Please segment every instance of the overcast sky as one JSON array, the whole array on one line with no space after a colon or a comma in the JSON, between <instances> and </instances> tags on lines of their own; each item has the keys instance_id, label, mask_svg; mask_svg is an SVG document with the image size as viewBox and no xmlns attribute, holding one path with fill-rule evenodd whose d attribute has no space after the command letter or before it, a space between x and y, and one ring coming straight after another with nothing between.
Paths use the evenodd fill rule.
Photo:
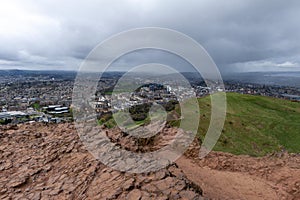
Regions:
<instances>
[{"instance_id":1,"label":"overcast sky","mask_svg":"<svg viewBox=\"0 0 300 200\"><path fill-rule=\"evenodd\" d=\"M96 45L108 37L119 32L134 28L152 26L170 28L181 32L195 39L207 50L221 71L287 71L300 70L300 1L296 0L285 1L281 0L266 1L262 0L228 0L224 1L214 0L177 1L173 0L121 0L93 1L89 0L79 1L70 0L58 1L53 0L39 1L29 0L23 1L10 0L0 2L0 69L42 69L77 70L81 62ZM155 51L135 53L118 61L125 66L141 62L149 62L156 59L174 63L176 57ZM185 71L185 62L175 62L180 64Z\"/></svg>"}]
</instances>

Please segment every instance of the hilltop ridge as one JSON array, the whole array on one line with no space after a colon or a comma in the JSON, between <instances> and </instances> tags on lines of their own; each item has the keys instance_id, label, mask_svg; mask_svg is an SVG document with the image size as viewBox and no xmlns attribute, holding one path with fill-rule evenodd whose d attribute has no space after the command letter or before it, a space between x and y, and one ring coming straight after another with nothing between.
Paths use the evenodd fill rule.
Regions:
<instances>
[{"instance_id":1,"label":"hilltop ridge","mask_svg":"<svg viewBox=\"0 0 300 200\"><path fill-rule=\"evenodd\" d=\"M217 152L212 152L204 159L200 160L198 156L199 144L196 139L184 156L166 168L154 173L140 174L127 174L112 170L93 158L81 143L77 135L73 124L67 123L46 125L39 123L12 126L1 126L0 133L0 161L0 181L3 186L0 192L0 199L18 199L22 198L29 199L146 199L202 199L202 194L205 199L233 199L248 198L263 199L270 198L277 199L281 198L290 199L300 199L300 183L298 179L300 175L300 154L278 153L264 157L258 158L247 156L238 156L227 153ZM152 144L164 145L159 140ZM111 134L118 135L118 131L114 130ZM172 135L172 128L168 131ZM125 141L130 141L128 137Z\"/></svg>"}]
</instances>

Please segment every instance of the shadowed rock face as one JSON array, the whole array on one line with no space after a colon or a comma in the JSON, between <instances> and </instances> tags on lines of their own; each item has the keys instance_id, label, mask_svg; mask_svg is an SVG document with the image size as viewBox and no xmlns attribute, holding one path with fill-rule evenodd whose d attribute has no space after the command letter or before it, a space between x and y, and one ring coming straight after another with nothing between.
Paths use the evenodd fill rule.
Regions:
<instances>
[{"instance_id":1,"label":"shadowed rock face","mask_svg":"<svg viewBox=\"0 0 300 200\"><path fill-rule=\"evenodd\" d=\"M29 125L7 126L0 127L0 199L105 199L201 199L202 191L200 187L187 179L184 173L174 164L169 165L166 169L145 174L129 174L116 171L109 168L93 158L85 148L80 141L73 124L61 124L45 125L36 123Z\"/></svg>"}]
</instances>

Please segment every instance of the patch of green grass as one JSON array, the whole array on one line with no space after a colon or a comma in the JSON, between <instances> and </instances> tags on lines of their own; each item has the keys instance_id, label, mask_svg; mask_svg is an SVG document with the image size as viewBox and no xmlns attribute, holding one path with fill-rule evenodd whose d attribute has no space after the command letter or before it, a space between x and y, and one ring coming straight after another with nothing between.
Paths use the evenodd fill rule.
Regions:
<instances>
[{"instance_id":1,"label":"patch of green grass","mask_svg":"<svg viewBox=\"0 0 300 200\"><path fill-rule=\"evenodd\" d=\"M40 104L38 103L34 103L30 106L36 110L40 110L41 108Z\"/></svg>"},{"instance_id":2,"label":"patch of green grass","mask_svg":"<svg viewBox=\"0 0 300 200\"><path fill-rule=\"evenodd\" d=\"M116 118L119 122L123 122L124 123L119 125L121 125L126 128L126 129L131 130L138 127L139 126L145 125L149 123L150 122L150 118L148 117L142 120L138 121L132 121L135 123L126 124L128 118L127 117L122 111L118 111L120 112L114 113L114 117L113 115L105 115L107 116L100 118L102 119L97 120L98 125L104 125L108 128L113 128L117 126L117 122L115 120Z\"/></svg>"},{"instance_id":3,"label":"patch of green grass","mask_svg":"<svg viewBox=\"0 0 300 200\"><path fill-rule=\"evenodd\" d=\"M114 119L112 118L110 119L103 124L109 129L113 128L117 125Z\"/></svg>"},{"instance_id":4,"label":"patch of green grass","mask_svg":"<svg viewBox=\"0 0 300 200\"><path fill-rule=\"evenodd\" d=\"M286 100L268 97L248 95L244 95L235 93L227 93L227 113L224 127L222 131L222 134L213 150L228 152L235 154L246 154L256 156L261 156L269 153L278 151L283 148L291 152L300 152L300 103ZM211 110L210 97L209 96L198 99L200 110L200 122L198 132L198 136L203 140L209 125Z\"/></svg>"}]
</instances>

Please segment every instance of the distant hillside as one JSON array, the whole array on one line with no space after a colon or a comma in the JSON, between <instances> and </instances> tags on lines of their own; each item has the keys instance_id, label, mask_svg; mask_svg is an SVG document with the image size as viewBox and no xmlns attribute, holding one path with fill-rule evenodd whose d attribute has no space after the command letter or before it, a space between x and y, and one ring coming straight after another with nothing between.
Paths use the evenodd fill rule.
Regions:
<instances>
[{"instance_id":1,"label":"distant hillside","mask_svg":"<svg viewBox=\"0 0 300 200\"><path fill-rule=\"evenodd\" d=\"M0 70L0 78L2 79L13 78L17 78L24 77L22 78L35 77L48 77L66 80L74 80L76 76L76 72L74 71L47 70L26 70L12 69L10 70Z\"/></svg>"},{"instance_id":2,"label":"distant hillside","mask_svg":"<svg viewBox=\"0 0 300 200\"><path fill-rule=\"evenodd\" d=\"M260 96L255 96L232 93L227 93L227 114L224 128L221 136L214 150L228 152L235 154L245 154L259 156L285 149L291 152L300 152L300 103L290 101L286 100ZM208 127L210 119L210 98L208 95L207 97L199 99L200 113L201 113L200 122L198 133L199 137L203 139Z\"/></svg>"}]
</instances>

